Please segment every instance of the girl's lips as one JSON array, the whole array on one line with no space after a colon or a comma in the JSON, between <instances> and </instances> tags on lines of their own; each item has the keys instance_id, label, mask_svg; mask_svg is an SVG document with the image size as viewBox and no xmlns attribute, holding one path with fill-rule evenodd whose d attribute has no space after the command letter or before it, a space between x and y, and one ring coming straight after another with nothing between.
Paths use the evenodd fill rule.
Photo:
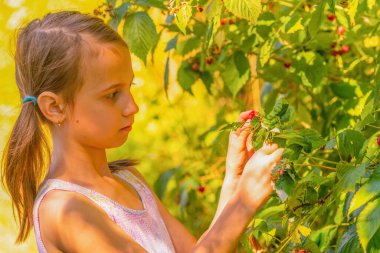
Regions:
<instances>
[{"instance_id":1,"label":"girl's lips","mask_svg":"<svg viewBox=\"0 0 380 253\"><path fill-rule=\"evenodd\" d=\"M132 129L132 125L130 126L128 126L121 129L123 131L130 131Z\"/></svg>"}]
</instances>

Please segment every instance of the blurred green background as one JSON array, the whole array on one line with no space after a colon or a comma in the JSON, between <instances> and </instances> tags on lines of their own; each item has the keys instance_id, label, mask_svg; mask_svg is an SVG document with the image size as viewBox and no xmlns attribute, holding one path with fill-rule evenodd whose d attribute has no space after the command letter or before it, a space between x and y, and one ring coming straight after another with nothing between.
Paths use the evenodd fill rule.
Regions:
<instances>
[{"instance_id":1,"label":"blurred green background","mask_svg":"<svg viewBox=\"0 0 380 253\"><path fill-rule=\"evenodd\" d=\"M224 101L216 101L213 97L208 95L204 85L198 83L193 86L194 97L182 91L175 79L177 66L175 61L171 61L170 82L167 98L163 88L163 78L165 59L163 51L165 45L170 38L163 38L160 42L154 56L154 65L148 63L146 67L137 57L132 56L137 85L133 86L132 91L139 106L140 110L135 119L135 125L126 143L122 146L108 152L109 160L113 160L126 157L140 159L141 163L138 168L152 186L161 173L173 168L186 168L187 173L194 172L191 183L187 183L186 187L192 189L193 197L202 201L195 203L184 203L198 211L190 218L185 215L179 202L185 196L177 196L175 182L169 182L167 191L171 190L172 194L163 199L165 205L173 215L177 217L198 237L211 220L216 207L218 192L208 192L211 188L215 188L222 183L224 160L223 155L213 161L213 166L209 166L206 160L211 157L211 153L205 153L204 148L195 148L200 143L205 146L213 145L216 133L209 134L203 138L198 137L209 130L215 123L215 115L218 106L222 105ZM13 56L15 41L15 29L35 18L42 17L46 12L67 9L73 9L91 13L104 1L84 0L61 0L41 1L3 0L0 5L0 19L1 23L0 38L0 73L1 79L0 94L0 148L1 154L20 108L20 100L14 77L14 67ZM1 213L0 218L0 244L1 252L37 252L33 228L28 239L24 244L18 245L14 243L19 230L13 216L10 198L4 189L0 188ZM222 115L227 119L233 121L238 114ZM202 193L196 190L201 185L207 185L206 190ZM162 18L159 12L152 15L158 19ZM179 197L173 200L173 195Z\"/></svg>"}]
</instances>

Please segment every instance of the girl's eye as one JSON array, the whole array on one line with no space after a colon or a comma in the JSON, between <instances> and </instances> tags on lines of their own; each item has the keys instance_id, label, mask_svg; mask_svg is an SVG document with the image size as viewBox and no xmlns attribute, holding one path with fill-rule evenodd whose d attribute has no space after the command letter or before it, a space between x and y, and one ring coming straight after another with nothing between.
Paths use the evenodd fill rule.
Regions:
<instances>
[{"instance_id":1,"label":"girl's eye","mask_svg":"<svg viewBox=\"0 0 380 253\"><path fill-rule=\"evenodd\" d=\"M110 99L114 99L119 92L117 91L114 92L106 96L106 98Z\"/></svg>"}]
</instances>

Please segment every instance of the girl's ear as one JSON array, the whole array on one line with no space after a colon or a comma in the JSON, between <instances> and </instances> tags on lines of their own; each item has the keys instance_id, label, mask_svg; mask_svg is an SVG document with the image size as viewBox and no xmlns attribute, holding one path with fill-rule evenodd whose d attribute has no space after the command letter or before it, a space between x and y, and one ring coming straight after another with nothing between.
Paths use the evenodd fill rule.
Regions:
<instances>
[{"instance_id":1,"label":"girl's ear","mask_svg":"<svg viewBox=\"0 0 380 253\"><path fill-rule=\"evenodd\" d=\"M64 121L65 116L63 99L61 97L54 93L49 91L43 91L38 97L37 102L41 112L46 118L47 119L53 123L58 124Z\"/></svg>"}]
</instances>

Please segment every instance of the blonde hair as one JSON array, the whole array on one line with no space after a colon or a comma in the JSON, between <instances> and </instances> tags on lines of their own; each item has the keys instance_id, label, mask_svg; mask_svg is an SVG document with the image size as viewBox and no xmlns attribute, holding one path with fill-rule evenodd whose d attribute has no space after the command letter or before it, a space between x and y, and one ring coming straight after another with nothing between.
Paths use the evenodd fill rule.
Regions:
<instances>
[{"instance_id":1,"label":"blonde hair","mask_svg":"<svg viewBox=\"0 0 380 253\"><path fill-rule=\"evenodd\" d=\"M82 80L80 69L89 51L86 35L98 42L111 43L116 43L127 46L118 33L104 23L102 19L75 11L63 11L45 15L42 19L34 19L18 31L15 58L16 82L20 93L21 99L28 95L37 97L44 91L50 91L61 95L68 105L73 105L76 92L81 88ZM43 127L44 123L50 124L38 108L31 103L26 103L22 107L11 133L3 153L1 178L3 184L11 195L13 214L16 220L15 208L17 212L17 220L20 226L19 233L15 242L20 243L26 240L33 224L33 205L40 185L43 179L43 173L50 164L50 147ZM138 164L137 160L125 159L109 163L110 168L112 172Z\"/></svg>"}]
</instances>

